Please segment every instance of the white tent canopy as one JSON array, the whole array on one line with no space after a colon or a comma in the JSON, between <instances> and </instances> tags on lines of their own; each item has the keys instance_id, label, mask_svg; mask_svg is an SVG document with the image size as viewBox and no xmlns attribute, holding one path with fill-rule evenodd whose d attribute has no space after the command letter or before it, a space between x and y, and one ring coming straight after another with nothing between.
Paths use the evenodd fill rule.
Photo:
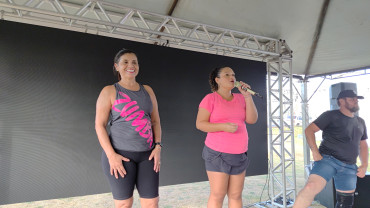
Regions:
<instances>
[{"instance_id":1,"label":"white tent canopy","mask_svg":"<svg viewBox=\"0 0 370 208\"><path fill-rule=\"evenodd\" d=\"M217 0L179 0L171 16L192 21L273 38L286 40L293 52L293 74L304 75L314 38L317 24L320 20L320 13L325 1L311 0L281 0L277 1L269 0L237 0L233 1ZM329 4L326 14L324 18L321 32L308 74L309 75L326 74L336 72L370 67L370 16L368 10L370 7L370 1L366 0L358 0L354 1L342 0L332 0ZM167 15L174 1L172 0L140 0L142 1L130 0L125 1L117 0L108 0L111 2L146 11Z\"/></svg>"},{"instance_id":2,"label":"white tent canopy","mask_svg":"<svg viewBox=\"0 0 370 208\"><path fill-rule=\"evenodd\" d=\"M292 73L299 75L318 75L366 68L370 67L370 59L368 55L370 51L370 16L368 12L370 1L366 0L349 1L345 0L281 0L277 1L269 0L175 0L103 0L99 1L89 0L56 0L52 1L38 0L0 0L0 19L44 25L48 26L45 21L28 18L34 11L52 11L67 16L87 17L92 15L78 14L78 8L73 8L73 5L85 6L97 9L104 3L109 3L180 19L227 29L269 38L285 40L293 52L293 60ZM126 15L121 8L113 7L105 8L106 12L120 13ZM64 21L64 29L71 29L67 18L58 18ZM45 12L45 14L36 16L42 18L55 15L49 12ZM104 20L106 15L99 13L97 19ZM156 16L148 16L144 18L155 20ZM49 21L49 26L56 27L54 23ZM30 7L26 11L20 12L22 8ZM8 8L11 4L13 9ZM21 8L20 11L14 8Z\"/></svg>"}]
</instances>

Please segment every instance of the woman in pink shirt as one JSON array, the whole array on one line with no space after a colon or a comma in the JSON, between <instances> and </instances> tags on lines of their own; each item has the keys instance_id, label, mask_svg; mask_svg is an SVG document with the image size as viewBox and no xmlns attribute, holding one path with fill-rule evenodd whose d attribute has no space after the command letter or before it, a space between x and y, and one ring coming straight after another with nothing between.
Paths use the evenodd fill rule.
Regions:
<instances>
[{"instance_id":1,"label":"woman in pink shirt","mask_svg":"<svg viewBox=\"0 0 370 208\"><path fill-rule=\"evenodd\" d=\"M245 123L254 124L258 118L258 113L250 93L241 89L246 87L251 88L248 84L242 82L238 89L241 93L233 93L230 91L234 88L235 74L231 68L227 67L215 68L211 73L209 80L213 93L206 95L200 103L196 123L196 127L202 131L207 132L207 136L205 142L205 146L203 150L202 156L205 161L205 165L210 184L211 191L208 202L208 208L217 208L222 206L225 195L227 194L228 198L229 207L242 207L242 200L241 196L244 185L245 173L249 162L247 157L248 143L248 134Z\"/></svg>"}]
</instances>

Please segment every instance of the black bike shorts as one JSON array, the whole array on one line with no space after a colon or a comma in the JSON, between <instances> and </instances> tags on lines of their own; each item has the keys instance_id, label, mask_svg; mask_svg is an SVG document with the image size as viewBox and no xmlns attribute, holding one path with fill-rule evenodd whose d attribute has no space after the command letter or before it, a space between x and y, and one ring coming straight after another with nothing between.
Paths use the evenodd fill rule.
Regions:
<instances>
[{"instance_id":1,"label":"black bike shorts","mask_svg":"<svg viewBox=\"0 0 370 208\"><path fill-rule=\"evenodd\" d=\"M118 150L115 152L131 160L128 162L122 161L125 169L127 173L123 179L120 175L116 180L115 176L110 174L110 167L107 156L103 150L102 157L101 156L103 170L109 181L113 196L114 200L123 200L127 199L132 198L135 185L141 198L154 198L158 197L159 181L159 173L154 172L154 158L151 160L148 159L152 151L142 152L133 152Z\"/></svg>"}]
</instances>

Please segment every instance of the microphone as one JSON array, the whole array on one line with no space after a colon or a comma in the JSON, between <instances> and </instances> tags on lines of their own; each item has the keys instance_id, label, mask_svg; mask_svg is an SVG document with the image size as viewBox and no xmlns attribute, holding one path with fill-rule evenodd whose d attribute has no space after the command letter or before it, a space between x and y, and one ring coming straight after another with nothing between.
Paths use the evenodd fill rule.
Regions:
<instances>
[{"instance_id":1,"label":"microphone","mask_svg":"<svg viewBox=\"0 0 370 208\"><path fill-rule=\"evenodd\" d=\"M240 88L248 92L253 95L258 97L262 98L264 97L259 94L260 93L255 92L249 88L245 87L242 87ZM234 87L240 87L241 85L242 84L238 81L235 81L234 83Z\"/></svg>"}]
</instances>

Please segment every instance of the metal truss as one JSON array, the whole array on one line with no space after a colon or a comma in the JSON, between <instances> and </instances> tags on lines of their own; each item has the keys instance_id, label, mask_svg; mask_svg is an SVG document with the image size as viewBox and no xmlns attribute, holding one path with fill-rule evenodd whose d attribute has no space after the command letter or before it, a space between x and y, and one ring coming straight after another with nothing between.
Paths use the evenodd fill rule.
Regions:
<instances>
[{"instance_id":1,"label":"metal truss","mask_svg":"<svg viewBox=\"0 0 370 208\"><path fill-rule=\"evenodd\" d=\"M280 40L246 33L237 31L189 21L130 8L100 0L71 0L67 1L57 0L0 0L0 19L33 24L89 33L105 36L114 37L148 43L156 43L161 45L187 49L222 55L239 57L263 61L267 61L271 57L277 57L282 56L287 57L291 57L291 51L285 43L283 46L283 51L278 54L275 50Z\"/></svg>"},{"instance_id":2,"label":"metal truss","mask_svg":"<svg viewBox=\"0 0 370 208\"><path fill-rule=\"evenodd\" d=\"M303 145L304 165L305 169L304 174L305 179L307 180L309 176L309 174L311 170L310 153L310 149L306 139L304 129L306 129L309 124L309 119L308 100L309 102L307 91L307 86L308 80L302 80L301 83L301 95L302 93L301 100L301 107L302 111L301 116L302 114L302 133Z\"/></svg>"},{"instance_id":3,"label":"metal truss","mask_svg":"<svg viewBox=\"0 0 370 208\"><path fill-rule=\"evenodd\" d=\"M270 161L270 205L274 207L290 207L295 197L295 169L292 97L292 52L285 41L199 23L130 8L100 0L0 0L0 19L81 32L159 45L233 57L263 61L267 63L268 77L269 127L277 126L269 129Z\"/></svg>"},{"instance_id":4,"label":"metal truss","mask_svg":"<svg viewBox=\"0 0 370 208\"><path fill-rule=\"evenodd\" d=\"M292 68L292 60L280 57L276 60L267 62L268 78L269 117L269 134L270 166L269 174L270 172L269 190L270 204L274 207L292 207L295 200L296 190L295 156L294 143L293 101L293 92L292 87L293 83Z\"/></svg>"}]
</instances>

